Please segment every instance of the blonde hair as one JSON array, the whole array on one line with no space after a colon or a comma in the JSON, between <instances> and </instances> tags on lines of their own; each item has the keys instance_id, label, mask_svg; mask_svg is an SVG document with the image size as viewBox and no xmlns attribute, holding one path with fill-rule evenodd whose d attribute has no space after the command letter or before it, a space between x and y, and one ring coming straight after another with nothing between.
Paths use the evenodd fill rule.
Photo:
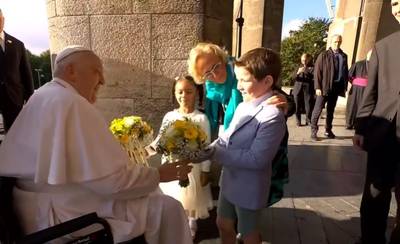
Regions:
<instances>
[{"instance_id":1,"label":"blonde hair","mask_svg":"<svg viewBox=\"0 0 400 244\"><path fill-rule=\"evenodd\" d=\"M188 68L188 72L194 79L196 83L201 84L205 81L201 80L203 74L199 74L197 71L196 64L197 60L200 55L209 54L213 54L217 56L223 63L223 64L227 64L228 56L227 52L217 45L215 44L201 42L203 43L198 43L195 47L190 50L189 59L187 60Z\"/></svg>"}]
</instances>

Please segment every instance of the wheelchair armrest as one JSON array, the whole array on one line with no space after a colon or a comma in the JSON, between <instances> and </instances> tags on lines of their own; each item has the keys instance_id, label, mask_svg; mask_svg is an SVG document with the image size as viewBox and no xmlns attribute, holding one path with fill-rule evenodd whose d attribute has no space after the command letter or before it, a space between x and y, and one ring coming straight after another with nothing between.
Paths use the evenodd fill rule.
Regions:
<instances>
[{"instance_id":1,"label":"wheelchair armrest","mask_svg":"<svg viewBox=\"0 0 400 244\"><path fill-rule=\"evenodd\" d=\"M31 234L26 236L17 242L19 244L35 244L44 243L66 235L84 228L94 224L98 224L102 225L104 232L103 238L104 238L108 241L105 243L113 243L113 239L111 229L107 221L103 219L98 217L96 213L94 212L62 223L45 229Z\"/></svg>"}]
</instances>

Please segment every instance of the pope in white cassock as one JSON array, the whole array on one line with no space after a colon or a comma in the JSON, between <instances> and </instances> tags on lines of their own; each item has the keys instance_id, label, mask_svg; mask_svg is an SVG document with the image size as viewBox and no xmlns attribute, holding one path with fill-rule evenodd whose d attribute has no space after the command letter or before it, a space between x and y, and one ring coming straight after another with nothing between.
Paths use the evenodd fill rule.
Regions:
<instances>
[{"instance_id":1,"label":"pope in white cassock","mask_svg":"<svg viewBox=\"0 0 400 244\"><path fill-rule=\"evenodd\" d=\"M110 223L115 242L127 241L144 233L148 244L156 243L187 244L192 242L186 216L180 203L169 197L157 192L159 182L164 182L187 177L191 167L183 163L162 165L158 168L145 167L137 165L132 168L126 168L129 159L109 130L103 118L93 105L99 87L104 84L102 61L90 50L76 45L65 49L56 56L54 71L54 79L36 91L20 113L0 147L0 175L16 177L17 181L14 191L14 200L16 209L24 230L28 234L94 211Z\"/></svg>"}]
</instances>

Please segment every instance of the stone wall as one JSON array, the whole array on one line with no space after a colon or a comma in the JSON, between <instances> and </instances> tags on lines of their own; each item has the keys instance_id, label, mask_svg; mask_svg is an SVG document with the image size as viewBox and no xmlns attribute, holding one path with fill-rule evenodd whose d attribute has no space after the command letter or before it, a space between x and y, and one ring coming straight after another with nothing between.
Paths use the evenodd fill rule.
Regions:
<instances>
[{"instance_id":1,"label":"stone wall","mask_svg":"<svg viewBox=\"0 0 400 244\"><path fill-rule=\"evenodd\" d=\"M99 92L99 98L96 105L104 114L108 122L114 117L134 114L142 116L157 129L164 114L173 108L171 94L172 82L175 77L186 73L186 62L189 50L203 37L204 15L204 3L200 0L120 0L116 1L106 0L48 0L47 3L50 40L50 51L54 56L67 45L79 44L92 49L102 58L104 64L106 84Z\"/></svg>"},{"instance_id":2,"label":"stone wall","mask_svg":"<svg viewBox=\"0 0 400 244\"><path fill-rule=\"evenodd\" d=\"M396 31L400 30L400 25L395 20L391 13L390 1L382 0L342 0L337 7L335 18L332 24L331 23L328 39L328 44L332 35L338 33L343 35L343 49L349 56L349 66L354 62L365 58L368 51L374 47L374 43Z\"/></svg>"},{"instance_id":3,"label":"stone wall","mask_svg":"<svg viewBox=\"0 0 400 244\"><path fill-rule=\"evenodd\" d=\"M355 60L357 52L357 38L359 38L358 34L362 19L361 15L361 11L363 0L353 0L351 1L340 1L340 5L337 7L336 14L335 18L329 28L329 33L327 43L327 47L329 47L331 43L331 39L333 35L338 34L342 35L343 39L342 45L341 47L348 56L348 66L350 67Z\"/></svg>"},{"instance_id":4,"label":"stone wall","mask_svg":"<svg viewBox=\"0 0 400 244\"><path fill-rule=\"evenodd\" d=\"M206 0L205 3L204 29L204 35L203 37L205 41L214 43L219 45L223 47L230 53L232 53L232 38L233 4L233 0Z\"/></svg>"}]
</instances>

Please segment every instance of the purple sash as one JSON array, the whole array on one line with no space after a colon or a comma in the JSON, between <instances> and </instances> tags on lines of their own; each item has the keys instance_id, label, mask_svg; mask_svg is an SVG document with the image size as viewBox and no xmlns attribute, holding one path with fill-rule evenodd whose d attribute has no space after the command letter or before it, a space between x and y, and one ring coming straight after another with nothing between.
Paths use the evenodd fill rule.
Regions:
<instances>
[{"instance_id":1,"label":"purple sash","mask_svg":"<svg viewBox=\"0 0 400 244\"><path fill-rule=\"evenodd\" d=\"M366 87L367 85L368 80L365 78L355 78L352 82L352 84L357 86Z\"/></svg>"}]
</instances>

